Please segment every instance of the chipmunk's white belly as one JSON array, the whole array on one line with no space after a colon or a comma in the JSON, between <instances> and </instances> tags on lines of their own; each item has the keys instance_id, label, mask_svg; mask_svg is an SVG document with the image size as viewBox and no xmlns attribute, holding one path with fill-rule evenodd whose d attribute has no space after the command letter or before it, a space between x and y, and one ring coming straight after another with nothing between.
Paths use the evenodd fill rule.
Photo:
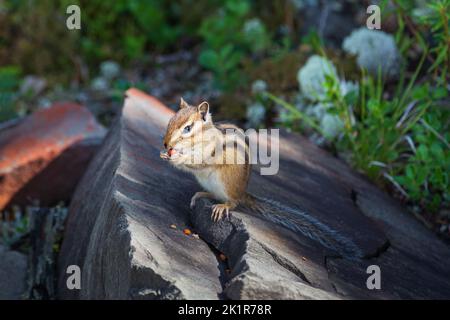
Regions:
<instances>
[{"instance_id":1,"label":"chipmunk's white belly","mask_svg":"<svg viewBox=\"0 0 450 320\"><path fill-rule=\"evenodd\" d=\"M207 191L211 193L219 200L223 201L227 201L228 199L225 188L219 176L218 172L209 169L205 169L198 172L196 172L195 176L200 185Z\"/></svg>"}]
</instances>

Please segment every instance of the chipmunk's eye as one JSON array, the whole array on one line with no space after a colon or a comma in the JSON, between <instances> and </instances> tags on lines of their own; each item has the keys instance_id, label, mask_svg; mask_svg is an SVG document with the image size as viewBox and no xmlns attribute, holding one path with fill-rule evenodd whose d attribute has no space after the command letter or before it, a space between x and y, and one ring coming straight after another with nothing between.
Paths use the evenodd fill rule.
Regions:
<instances>
[{"instance_id":1,"label":"chipmunk's eye","mask_svg":"<svg viewBox=\"0 0 450 320\"><path fill-rule=\"evenodd\" d=\"M185 133L185 134L190 132L192 128L192 125L187 125L185 128L184 126L183 133Z\"/></svg>"}]
</instances>

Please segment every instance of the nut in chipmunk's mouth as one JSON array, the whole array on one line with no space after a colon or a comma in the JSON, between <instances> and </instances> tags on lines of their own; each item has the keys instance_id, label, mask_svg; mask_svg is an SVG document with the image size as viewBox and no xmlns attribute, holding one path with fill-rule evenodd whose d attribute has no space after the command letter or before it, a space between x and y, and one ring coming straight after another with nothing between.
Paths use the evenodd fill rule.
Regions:
<instances>
[{"instance_id":1,"label":"nut in chipmunk's mouth","mask_svg":"<svg viewBox=\"0 0 450 320\"><path fill-rule=\"evenodd\" d=\"M165 160L175 160L180 157L183 153L182 151L174 149L175 148L171 148L167 150L162 150L160 153L160 157Z\"/></svg>"}]
</instances>

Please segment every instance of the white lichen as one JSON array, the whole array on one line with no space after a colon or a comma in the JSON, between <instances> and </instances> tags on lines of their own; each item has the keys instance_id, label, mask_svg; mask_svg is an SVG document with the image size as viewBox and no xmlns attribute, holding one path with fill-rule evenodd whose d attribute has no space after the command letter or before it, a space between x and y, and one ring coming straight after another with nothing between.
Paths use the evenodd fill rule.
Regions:
<instances>
[{"instance_id":1,"label":"white lichen","mask_svg":"<svg viewBox=\"0 0 450 320\"><path fill-rule=\"evenodd\" d=\"M108 89L109 87L109 81L103 77L97 77L92 80L91 85L92 90L99 91L104 91Z\"/></svg>"},{"instance_id":2,"label":"white lichen","mask_svg":"<svg viewBox=\"0 0 450 320\"><path fill-rule=\"evenodd\" d=\"M301 91L304 96L313 101L319 101L324 99L326 94L324 86L325 81L327 76L337 77L337 72L335 66L327 59L317 55L311 56L303 67L299 69L297 76Z\"/></svg>"},{"instance_id":3,"label":"white lichen","mask_svg":"<svg viewBox=\"0 0 450 320\"><path fill-rule=\"evenodd\" d=\"M350 94L358 94L359 87L358 83L344 80L339 78L335 67L332 62L325 58L315 55L308 59L306 63L298 72L297 76L301 92L296 98L294 104L299 110L312 119L316 119L325 137L329 139L334 139L343 131L344 125L343 120L332 110L333 106L330 96L327 92L330 88L331 83L327 83L327 78L332 78L334 91L336 84L342 98Z\"/></svg>"},{"instance_id":4,"label":"white lichen","mask_svg":"<svg viewBox=\"0 0 450 320\"><path fill-rule=\"evenodd\" d=\"M342 96L346 96L346 95L351 93L358 92L359 88L359 87L358 83L350 81L340 80L340 92Z\"/></svg>"},{"instance_id":5,"label":"white lichen","mask_svg":"<svg viewBox=\"0 0 450 320\"><path fill-rule=\"evenodd\" d=\"M318 103L318 104L307 105L305 108L305 113L309 116L317 119L320 120L323 118L330 106L327 104L322 103Z\"/></svg>"},{"instance_id":6,"label":"white lichen","mask_svg":"<svg viewBox=\"0 0 450 320\"><path fill-rule=\"evenodd\" d=\"M268 38L265 26L261 21L261 20L257 18L252 19L248 20L244 23L243 30L243 34L247 42L251 45L251 49L255 52L261 51L267 47L269 38Z\"/></svg>"},{"instance_id":7,"label":"white lichen","mask_svg":"<svg viewBox=\"0 0 450 320\"><path fill-rule=\"evenodd\" d=\"M325 113L320 122L320 126L322 131L323 131L325 137L332 139L338 136L342 131L344 127L344 123L343 122L338 115L331 114L329 113Z\"/></svg>"},{"instance_id":8,"label":"white lichen","mask_svg":"<svg viewBox=\"0 0 450 320\"><path fill-rule=\"evenodd\" d=\"M399 75L400 55L393 36L384 32L376 30L370 30L364 27L352 32L348 37L344 39L343 48L346 52L351 54L356 55L358 64L360 67L365 69L374 76L378 76L378 70L380 67L382 76L387 79L394 79Z\"/></svg>"},{"instance_id":9,"label":"white lichen","mask_svg":"<svg viewBox=\"0 0 450 320\"><path fill-rule=\"evenodd\" d=\"M100 75L108 80L114 79L115 78L119 75L120 71L120 65L117 63L113 61L105 61L101 63L100 68Z\"/></svg>"},{"instance_id":10,"label":"white lichen","mask_svg":"<svg viewBox=\"0 0 450 320\"><path fill-rule=\"evenodd\" d=\"M257 94L266 92L268 87L266 82L263 80L259 80L261 79L257 80L252 83L251 90L252 94Z\"/></svg>"},{"instance_id":11,"label":"white lichen","mask_svg":"<svg viewBox=\"0 0 450 320\"><path fill-rule=\"evenodd\" d=\"M264 119L266 111L265 107L261 104L261 103L257 102L248 106L246 115L247 121L247 126L250 127L257 127L261 124Z\"/></svg>"}]
</instances>

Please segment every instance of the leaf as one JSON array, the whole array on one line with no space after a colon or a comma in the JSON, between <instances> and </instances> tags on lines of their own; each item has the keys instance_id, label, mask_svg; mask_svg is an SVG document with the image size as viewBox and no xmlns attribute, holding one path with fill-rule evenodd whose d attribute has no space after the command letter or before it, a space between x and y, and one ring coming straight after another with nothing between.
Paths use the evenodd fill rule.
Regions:
<instances>
[{"instance_id":1,"label":"leaf","mask_svg":"<svg viewBox=\"0 0 450 320\"><path fill-rule=\"evenodd\" d=\"M431 153L433 158L435 158L438 162L442 162L443 163L445 159L445 157L443 149L439 143L435 142L431 144L430 151Z\"/></svg>"},{"instance_id":2,"label":"leaf","mask_svg":"<svg viewBox=\"0 0 450 320\"><path fill-rule=\"evenodd\" d=\"M424 184L425 180L426 181L429 171L427 167L425 166L417 166L416 181L417 184L420 185Z\"/></svg>"},{"instance_id":3,"label":"leaf","mask_svg":"<svg viewBox=\"0 0 450 320\"><path fill-rule=\"evenodd\" d=\"M441 48L437 57L434 63L433 64L429 69L429 71L434 70L438 65L442 64L447 57L448 48L446 47L442 48Z\"/></svg>"},{"instance_id":4,"label":"leaf","mask_svg":"<svg viewBox=\"0 0 450 320\"><path fill-rule=\"evenodd\" d=\"M411 165L407 165L406 168L405 172L406 174L406 178L407 176L408 180L414 180L414 176L415 176L413 168Z\"/></svg>"},{"instance_id":5,"label":"leaf","mask_svg":"<svg viewBox=\"0 0 450 320\"><path fill-rule=\"evenodd\" d=\"M439 87L437 88L433 88L435 89L431 91L432 97L432 98L437 100L445 98L448 96L448 90L444 87Z\"/></svg>"},{"instance_id":6,"label":"leaf","mask_svg":"<svg viewBox=\"0 0 450 320\"><path fill-rule=\"evenodd\" d=\"M427 160L428 156L428 150L425 145L420 145L417 149L417 157L421 160Z\"/></svg>"},{"instance_id":7,"label":"leaf","mask_svg":"<svg viewBox=\"0 0 450 320\"><path fill-rule=\"evenodd\" d=\"M210 68L214 70L217 64L219 59L217 53L214 51L210 49L208 49L202 51L199 56L199 63L203 66L207 68Z\"/></svg>"},{"instance_id":8,"label":"leaf","mask_svg":"<svg viewBox=\"0 0 450 320\"><path fill-rule=\"evenodd\" d=\"M237 15L238 16L242 16L247 14L250 9L249 3L245 1L237 0L233 0L235 1L226 1L226 3L225 5L227 9L228 10L232 13Z\"/></svg>"}]
</instances>

